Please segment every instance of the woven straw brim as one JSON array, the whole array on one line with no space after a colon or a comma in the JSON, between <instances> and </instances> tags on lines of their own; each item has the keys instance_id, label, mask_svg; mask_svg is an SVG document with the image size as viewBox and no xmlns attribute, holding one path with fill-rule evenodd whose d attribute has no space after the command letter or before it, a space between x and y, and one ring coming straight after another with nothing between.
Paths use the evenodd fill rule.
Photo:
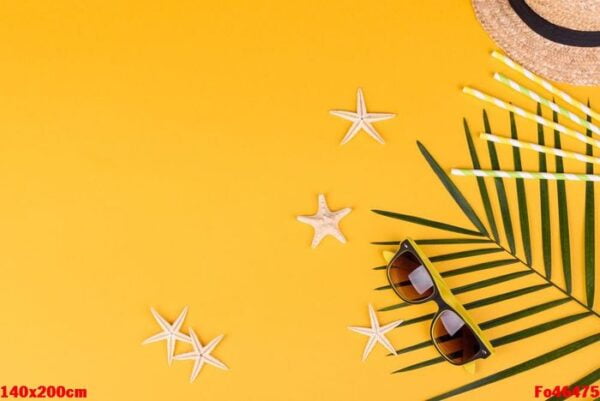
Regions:
<instances>
[{"instance_id":1,"label":"woven straw brim","mask_svg":"<svg viewBox=\"0 0 600 401\"><path fill-rule=\"evenodd\" d=\"M518 63L546 78L575 85L581 85L592 86L600 84L600 47L576 47L559 44L544 38L533 31L517 16L507 0L472 0L473 6L478 19L484 28L501 48Z\"/></svg>"}]
</instances>

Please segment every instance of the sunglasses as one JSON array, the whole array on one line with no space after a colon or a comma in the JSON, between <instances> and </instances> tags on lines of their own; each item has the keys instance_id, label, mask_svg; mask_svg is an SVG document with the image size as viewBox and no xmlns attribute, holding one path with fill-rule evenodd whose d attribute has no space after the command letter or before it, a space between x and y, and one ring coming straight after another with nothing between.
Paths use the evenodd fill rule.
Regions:
<instances>
[{"instance_id":1,"label":"sunglasses","mask_svg":"<svg viewBox=\"0 0 600 401\"><path fill-rule=\"evenodd\" d=\"M418 304L430 301L437 302L438 310L434 317L431 325L430 334L433 342L438 351L446 360L455 365L464 365L478 359L485 359L493 353L493 347L485 337L479 327L470 317L464 308L455 297L439 273L427 257L412 239L407 239L400 244L400 248L390 261L387 267L387 275L390 285L401 299L410 304Z\"/></svg>"}]
</instances>

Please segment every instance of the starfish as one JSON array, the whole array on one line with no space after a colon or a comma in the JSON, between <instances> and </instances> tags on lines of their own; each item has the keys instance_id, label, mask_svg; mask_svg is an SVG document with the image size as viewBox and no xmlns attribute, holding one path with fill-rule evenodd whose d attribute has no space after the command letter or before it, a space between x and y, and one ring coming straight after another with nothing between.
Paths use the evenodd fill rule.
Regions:
<instances>
[{"instance_id":1,"label":"starfish","mask_svg":"<svg viewBox=\"0 0 600 401\"><path fill-rule=\"evenodd\" d=\"M401 319L387 324L385 326L381 327L378 321L373 308L372 305L369 305L369 311L371 326L370 328L358 327L352 326L348 328L353 331L370 337L363 352L362 360L365 360L372 350L377 342L378 342L395 355L397 355L396 351L389 341L385 336L385 334L395 328L403 322Z\"/></svg>"},{"instance_id":2,"label":"starfish","mask_svg":"<svg viewBox=\"0 0 600 401\"><path fill-rule=\"evenodd\" d=\"M202 346L195 332L191 328L189 330L191 341L194 351L182 354L175 355L174 359L181 360L196 360L190 378L190 382L193 382L198 375L205 362L206 363L222 369L227 370L227 366L210 354L223 337L223 335L218 336L209 342L206 346Z\"/></svg>"},{"instance_id":3,"label":"starfish","mask_svg":"<svg viewBox=\"0 0 600 401\"><path fill-rule=\"evenodd\" d=\"M188 308L186 305L180 314L173 324L170 324L151 307L151 311L156 321L161 327L163 331L152 336L144 341L143 345L156 342L163 340L166 340L167 344L167 352L168 364L171 366L175 349L175 344L177 340L189 343L191 341L190 337L180 332L180 329L187 313Z\"/></svg>"},{"instance_id":4,"label":"starfish","mask_svg":"<svg viewBox=\"0 0 600 401\"><path fill-rule=\"evenodd\" d=\"M369 135L381 144L385 143L383 139L371 124L374 122L386 120L395 117L395 114L389 113L368 113L367 111L362 89L359 88L357 92L357 101L356 112L337 110L330 111L331 114L353 122L352 125L341 142L341 146L345 144L349 141L362 129Z\"/></svg>"},{"instance_id":5,"label":"starfish","mask_svg":"<svg viewBox=\"0 0 600 401\"><path fill-rule=\"evenodd\" d=\"M311 216L297 216L298 221L311 225L315 230L311 248L316 248L321 241L325 236L330 235L334 237L343 243L346 243L346 239L339 229L339 223L341 219L351 212L352 208L346 208L333 212L328 208L324 194L318 194L318 210L316 214Z\"/></svg>"}]
</instances>

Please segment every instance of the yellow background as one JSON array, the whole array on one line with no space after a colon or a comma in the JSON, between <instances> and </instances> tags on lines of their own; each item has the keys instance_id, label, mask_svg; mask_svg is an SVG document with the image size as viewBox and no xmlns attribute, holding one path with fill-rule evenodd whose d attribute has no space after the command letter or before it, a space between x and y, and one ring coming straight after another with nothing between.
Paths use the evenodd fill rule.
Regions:
<instances>
[{"instance_id":1,"label":"yellow background","mask_svg":"<svg viewBox=\"0 0 600 401\"><path fill-rule=\"evenodd\" d=\"M371 214L371 207L409 213L471 227L420 156L414 141L421 140L445 168L469 166L461 119L466 116L475 133L482 129L480 102L459 93L466 83L532 108L532 104L493 81L491 72L506 69L488 56L494 45L477 23L468 1L197 1L5 1L0 8L0 276L0 385L52 384L87 388L92 400L421 400L598 331L593 317L499 349L497 355L481 363L476 377L445 364L401 375L389 375L392 370L438 355L431 348L389 359L379 345L364 364L360 360L366 338L348 331L347 326L368 324L367 304L382 307L398 301L392 293L372 291L385 283L384 274L370 269L382 263L380 249L368 241L452 236ZM151 305L173 320L185 304L191 307L184 328L193 327L204 342L223 332L226 336L214 353L232 369L226 373L207 365L193 385L188 382L192 362L166 363L164 342L141 347L141 341L159 330L149 311ZM598 344L535 370L457 397L461 399L533 399L533 385L566 385L597 367ZM329 115L329 108L354 109L356 88L363 87L369 110L398 113L395 119L375 124L387 143L383 147L362 133L344 147L338 145L350 123ZM294 220L297 214L314 214L318 192L326 193L331 208L353 207L353 212L341 222L349 244L327 238L316 251L309 248L313 229ZM576 293L582 295L582 184L569 183ZM545 291L472 311L477 322L561 296L556 290ZM582 309L569 303L533 317L489 330L490 339ZM398 348L428 339L428 322L398 329L389 337ZM459 296L465 302L542 281L529 277ZM434 309L431 304L378 314L382 322L415 317ZM452 287L521 268L516 265L447 280ZM538 241L537 183L528 184L533 236ZM455 180L483 216L474 179ZM600 105L599 89L568 88L570 93ZM498 134L507 135L507 114L489 110ZM523 137L535 138L534 126L519 120ZM537 156L523 152L525 164L535 169ZM440 269L473 263L490 257L440 265ZM427 247L431 255L463 248ZM506 164L510 161L510 149L498 148ZM582 150L580 144L566 141L566 147ZM568 163L570 171L581 170L580 165ZM510 196L514 198L513 183L507 182Z\"/></svg>"}]
</instances>

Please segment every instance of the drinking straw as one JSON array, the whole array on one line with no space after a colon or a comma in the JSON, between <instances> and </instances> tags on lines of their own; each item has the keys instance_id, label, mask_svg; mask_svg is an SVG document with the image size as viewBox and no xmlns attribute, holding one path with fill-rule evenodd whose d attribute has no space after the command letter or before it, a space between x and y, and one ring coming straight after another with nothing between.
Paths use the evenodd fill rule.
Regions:
<instances>
[{"instance_id":1,"label":"drinking straw","mask_svg":"<svg viewBox=\"0 0 600 401\"><path fill-rule=\"evenodd\" d=\"M532 179L555 180L582 181L591 181L600 182L600 175L586 174L557 173L537 172L508 171L494 170L464 169L459 169L455 168L451 170L452 175L465 176L492 177L497 178L513 178Z\"/></svg>"},{"instance_id":2,"label":"drinking straw","mask_svg":"<svg viewBox=\"0 0 600 401\"><path fill-rule=\"evenodd\" d=\"M589 137L577 131L573 130L555 122L551 121L513 105L469 87L464 87L462 92L469 94L482 100L495 105L506 110L511 111L521 116L553 129L559 132L577 139L586 143L600 148L600 141Z\"/></svg>"},{"instance_id":3,"label":"drinking straw","mask_svg":"<svg viewBox=\"0 0 600 401\"><path fill-rule=\"evenodd\" d=\"M486 133L483 133L479 135L482 139L502 144L507 144L515 147L532 150L542 153L554 155L566 158L574 159L585 162L600 164L600 158L578 153L555 148L545 146L534 143L527 142Z\"/></svg>"},{"instance_id":4,"label":"drinking straw","mask_svg":"<svg viewBox=\"0 0 600 401\"><path fill-rule=\"evenodd\" d=\"M494 79L529 97L535 101L568 118L577 124L591 131L596 134L600 134L600 128L594 124L582 118L563 107L541 96L535 92L523 86L499 73L494 73Z\"/></svg>"},{"instance_id":5,"label":"drinking straw","mask_svg":"<svg viewBox=\"0 0 600 401\"><path fill-rule=\"evenodd\" d=\"M600 114L591 109L584 104L574 99L566 93L555 87L550 83L532 72L521 66L506 56L501 54L496 51L493 51L491 56L501 61L511 68L525 76L532 81L540 85L547 90L560 98L569 104L577 108L594 119L600 119Z\"/></svg>"}]
</instances>

